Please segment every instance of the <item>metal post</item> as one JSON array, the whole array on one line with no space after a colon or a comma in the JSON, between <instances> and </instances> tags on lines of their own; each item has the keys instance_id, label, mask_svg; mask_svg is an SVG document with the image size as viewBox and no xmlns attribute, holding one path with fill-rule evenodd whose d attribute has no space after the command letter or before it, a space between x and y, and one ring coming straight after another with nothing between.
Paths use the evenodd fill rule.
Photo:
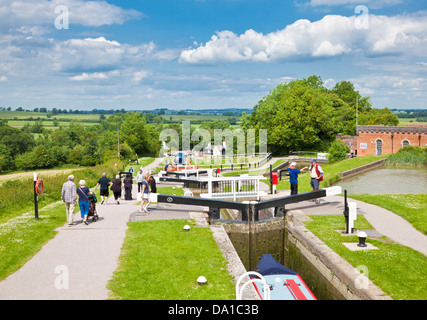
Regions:
<instances>
[{"instance_id":1,"label":"metal post","mask_svg":"<svg viewBox=\"0 0 427 320\"><path fill-rule=\"evenodd\" d=\"M118 160L120 160L120 136L119 125L117 125L117 130L118 146Z\"/></svg>"},{"instance_id":2,"label":"metal post","mask_svg":"<svg viewBox=\"0 0 427 320\"><path fill-rule=\"evenodd\" d=\"M347 190L344 190L344 207L345 225L345 233L349 234L349 209L347 199Z\"/></svg>"},{"instance_id":3,"label":"metal post","mask_svg":"<svg viewBox=\"0 0 427 320\"><path fill-rule=\"evenodd\" d=\"M270 193L273 194L273 186L272 171L272 165L270 165Z\"/></svg>"},{"instance_id":4,"label":"metal post","mask_svg":"<svg viewBox=\"0 0 427 320\"><path fill-rule=\"evenodd\" d=\"M39 218L38 213L38 195L36 191L37 174L38 173L34 173L34 185L33 189L34 193L35 211L35 219L37 219Z\"/></svg>"}]
</instances>

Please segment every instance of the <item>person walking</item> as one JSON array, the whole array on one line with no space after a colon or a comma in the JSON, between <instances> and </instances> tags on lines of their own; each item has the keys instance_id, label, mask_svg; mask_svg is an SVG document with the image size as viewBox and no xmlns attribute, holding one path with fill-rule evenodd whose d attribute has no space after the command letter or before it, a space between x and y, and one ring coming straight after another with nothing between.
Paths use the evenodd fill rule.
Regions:
<instances>
[{"instance_id":1,"label":"person walking","mask_svg":"<svg viewBox=\"0 0 427 320\"><path fill-rule=\"evenodd\" d=\"M132 200L132 185L133 181L131 175L132 174L127 174L127 175L123 182L125 190L125 200Z\"/></svg>"},{"instance_id":2,"label":"person walking","mask_svg":"<svg viewBox=\"0 0 427 320\"><path fill-rule=\"evenodd\" d=\"M120 204L121 193L123 185L122 186L122 182L120 178L120 175L116 175L115 179L111 182L111 191L113 191L114 196L116 203L116 204Z\"/></svg>"},{"instance_id":3,"label":"person walking","mask_svg":"<svg viewBox=\"0 0 427 320\"><path fill-rule=\"evenodd\" d=\"M149 210L147 209L150 203L150 199L149 195L150 195L149 187L150 175L146 173L142 188L142 200L139 211L142 212L149 212ZM145 206L144 205L145 202L147 202Z\"/></svg>"},{"instance_id":4,"label":"person walking","mask_svg":"<svg viewBox=\"0 0 427 320\"><path fill-rule=\"evenodd\" d=\"M296 162L292 162L288 168L286 170L289 172L290 182L291 195L298 194L298 175L304 170L309 168L307 167L305 167L300 170L296 168Z\"/></svg>"},{"instance_id":5,"label":"person walking","mask_svg":"<svg viewBox=\"0 0 427 320\"><path fill-rule=\"evenodd\" d=\"M150 188L151 193L157 193L156 181L155 180L153 176L150 176L149 182Z\"/></svg>"},{"instance_id":6,"label":"person walking","mask_svg":"<svg viewBox=\"0 0 427 320\"><path fill-rule=\"evenodd\" d=\"M74 182L74 177L75 176L72 175L68 176L68 181L63 184L61 193L61 197L66 207L66 213L68 226L72 226L73 224L74 215L74 211L77 201L77 195L76 186Z\"/></svg>"},{"instance_id":7,"label":"person walking","mask_svg":"<svg viewBox=\"0 0 427 320\"><path fill-rule=\"evenodd\" d=\"M86 184L85 180L80 180L79 183L80 187L77 189L77 193L79 197L79 204L81 216L82 220L84 224L88 225L87 218L87 217L89 213L89 198L88 196L92 194L89 189L89 188L85 186Z\"/></svg>"},{"instance_id":8,"label":"person walking","mask_svg":"<svg viewBox=\"0 0 427 320\"><path fill-rule=\"evenodd\" d=\"M142 169L139 169L139 170L136 177L136 181L138 185L138 193L140 193L142 188L142 184L144 180L144 177Z\"/></svg>"},{"instance_id":9,"label":"person walking","mask_svg":"<svg viewBox=\"0 0 427 320\"><path fill-rule=\"evenodd\" d=\"M311 159L311 165L309 169L311 180L311 186L313 189L313 191L319 190L319 186L321 181L323 181L323 173L324 173L320 165L317 164L317 160L313 159L312 161ZM317 204L321 202L320 201L319 199L314 200Z\"/></svg>"},{"instance_id":10,"label":"person walking","mask_svg":"<svg viewBox=\"0 0 427 320\"><path fill-rule=\"evenodd\" d=\"M107 176L106 178L106 173L103 173L96 186L95 187L94 191L96 191L99 185L100 187L100 194L102 201L101 200L101 205L105 203L106 205L108 200L109 194L109 187L111 182L109 178Z\"/></svg>"}]
</instances>

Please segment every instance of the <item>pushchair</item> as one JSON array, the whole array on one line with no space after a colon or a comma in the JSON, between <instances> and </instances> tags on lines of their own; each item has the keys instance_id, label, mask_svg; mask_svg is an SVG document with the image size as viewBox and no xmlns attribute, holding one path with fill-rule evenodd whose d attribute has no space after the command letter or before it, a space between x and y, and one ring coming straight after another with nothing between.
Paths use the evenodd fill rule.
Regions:
<instances>
[{"instance_id":1,"label":"pushchair","mask_svg":"<svg viewBox=\"0 0 427 320\"><path fill-rule=\"evenodd\" d=\"M92 222L94 222L98 220L99 218L96 208L97 199L95 195L95 194L92 193L92 194L88 196L89 202L89 211L88 218L92 218Z\"/></svg>"}]
</instances>

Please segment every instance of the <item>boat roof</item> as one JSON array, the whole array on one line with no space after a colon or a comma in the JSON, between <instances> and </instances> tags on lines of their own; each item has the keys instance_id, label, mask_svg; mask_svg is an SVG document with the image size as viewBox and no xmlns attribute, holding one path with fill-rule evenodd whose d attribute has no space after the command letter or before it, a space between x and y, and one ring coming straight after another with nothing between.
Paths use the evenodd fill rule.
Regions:
<instances>
[{"instance_id":1,"label":"boat roof","mask_svg":"<svg viewBox=\"0 0 427 320\"><path fill-rule=\"evenodd\" d=\"M297 273L291 269L287 268L281 264L270 254L263 254L255 270L264 276L271 275L286 274L293 275L297 275Z\"/></svg>"}]
</instances>

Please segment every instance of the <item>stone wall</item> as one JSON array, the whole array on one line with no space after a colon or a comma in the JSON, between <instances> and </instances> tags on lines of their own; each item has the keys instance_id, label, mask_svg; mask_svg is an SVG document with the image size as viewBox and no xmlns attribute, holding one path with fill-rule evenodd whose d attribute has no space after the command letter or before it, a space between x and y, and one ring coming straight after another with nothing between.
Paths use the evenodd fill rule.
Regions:
<instances>
[{"instance_id":1,"label":"stone wall","mask_svg":"<svg viewBox=\"0 0 427 320\"><path fill-rule=\"evenodd\" d=\"M287 212L286 227L285 254L285 264L290 268L298 272L315 295L320 300L392 300L385 293L345 260L337 254L318 238L304 227L303 221L309 218L301 211L295 210Z\"/></svg>"},{"instance_id":2,"label":"stone wall","mask_svg":"<svg viewBox=\"0 0 427 320\"><path fill-rule=\"evenodd\" d=\"M392 300L385 293L360 273L313 234L305 228L303 221L309 218L300 210L287 211L286 219L274 219L253 224L244 223L222 222L217 221L226 231L235 252L246 270L254 270L256 265L263 254L270 253L281 263L299 273L311 290L319 300ZM241 266L238 272L243 272Z\"/></svg>"}]
</instances>

